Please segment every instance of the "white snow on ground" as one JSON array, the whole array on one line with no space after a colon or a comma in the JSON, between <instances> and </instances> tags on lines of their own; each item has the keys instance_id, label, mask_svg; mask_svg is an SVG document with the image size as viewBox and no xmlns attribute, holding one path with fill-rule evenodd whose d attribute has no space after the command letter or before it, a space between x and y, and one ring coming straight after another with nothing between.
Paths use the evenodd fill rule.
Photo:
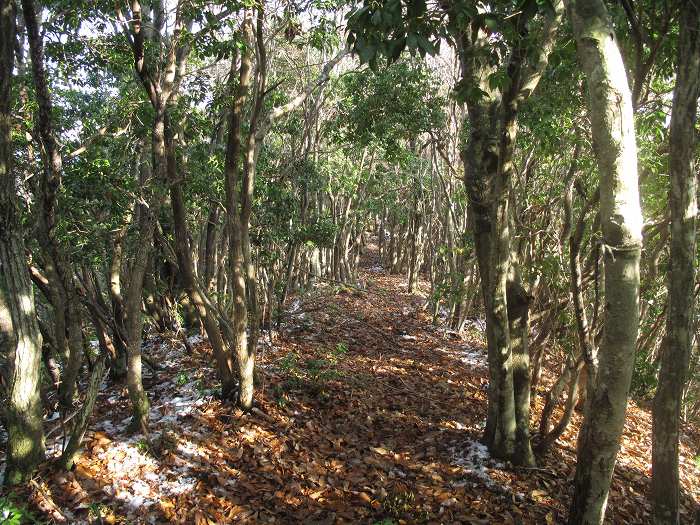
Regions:
<instances>
[{"instance_id":1,"label":"white snow on ground","mask_svg":"<svg viewBox=\"0 0 700 525\"><path fill-rule=\"evenodd\" d=\"M205 340L204 339L201 335L197 334L196 335L190 336L186 339L190 345L195 345L203 342Z\"/></svg>"},{"instance_id":2,"label":"white snow on ground","mask_svg":"<svg viewBox=\"0 0 700 525\"><path fill-rule=\"evenodd\" d=\"M486 354L482 350L475 348L466 347L466 348L457 354L460 360L464 363L470 367L477 368L485 368L488 366Z\"/></svg>"},{"instance_id":3,"label":"white snow on ground","mask_svg":"<svg viewBox=\"0 0 700 525\"><path fill-rule=\"evenodd\" d=\"M198 411L212 400L211 391L202 388L202 384L184 361L188 357L182 353L182 348L160 345L158 361L162 369L160 374L166 373L171 377L148 390L151 401L150 417L151 443L168 440L168 445L174 454L172 461L162 462L149 449L149 445L142 435L126 436L129 419L119 422L104 420L98 423L95 428L104 431L112 442L98 445L103 449L97 453L97 457L104 462L107 472L105 477L113 482L102 489L109 495L124 502L125 506L135 515L142 515L150 507L160 502L163 497L172 497L194 490L197 482L196 473L199 462L206 459L195 442L189 441L201 437L186 417ZM111 406L119 401L119 396L112 396L107 401ZM193 345L203 340L199 335L189 338ZM182 372L173 375L174 369Z\"/></svg>"},{"instance_id":4,"label":"white snow on ground","mask_svg":"<svg viewBox=\"0 0 700 525\"><path fill-rule=\"evenodd\" d=\"M449 449L451 450L453 464L460 467L464 470L464 474L473 481L481 483L489 488L501 487L500 483L492 478L490 471L496 469L500 469L505 468L503 464L492 459L486 446L474 440L468 439ZM501 488L508 490L506 486Z\"/></svg>"},{"instance_id":5,"label":"white snow on ground","mask_svg":"<svg viewBox=\"0 0 700 525\"><path fill-rule=\"evenodd\" d=\"M142 447L142 439L137 436L119 442L110 443L104 451L98 454L98 458L106 462L106 468L113 483L102 488L105 493L124 502L129 509L136 512L146 507L159 503L162 497L175 496L195 489L196 478L190 474L190 463L184 460L182 466L163 466Z\"/></svg>"},{"instance_id":6,"label":"white snow on ground","mask_svg":"<svg viewBox=\"0 0 700 525\"><path fill-rule=\"evenodd\" d=\"M290 305L288 309L288 313L294 313L300 310L302 303L302 302L299 298L295 298L291 305Z\"/></svg>"},{"instance_id":7,"label":"white snow on ground","mask_svg":"<svg viewBox=\"0 0 700 525\"><path fill-rule=\"evenodd\" d=\"M384 273L385 270L384 269L382 266L377 264L368 268L367 267L367 271L371 273L375 273L379 274L380 273Z\"/></svg>"},{"instance_id":8,"label":"white snow on ground","mask_svg":"<svg viewBox=\"0 0 700 525\"><path fill-rule=\"evenodd\" d=\"M450 310L443 305L442 304L439 306L438 317L443 320L446 320L450 314Z\"/></svg>"},{"instance_id":9,"label":"white snow on ground","mask_svg":"<svg viewBox=\"0 0 700 525\"><path fill-rule=\"evenodd\" d=\"M476 369L486 369L488 365L486 349L476 348L465 345L460 345L462 349L456 350L445 348L437 348L436 350L447 354L459 360L469 367Z\"/></svg>"},{"instance_id":10,"label":"white snow on ground","mask_svg":"<svg viewBox=\"0 0 700 525\"><path fill-rule=\"evenodd\" d=\"M486 323L485 319L479 318L474 319L467 319L465 322L465 327L471 326L478 331L485 334L486 328Z\"/></svg>"}]
</instances>

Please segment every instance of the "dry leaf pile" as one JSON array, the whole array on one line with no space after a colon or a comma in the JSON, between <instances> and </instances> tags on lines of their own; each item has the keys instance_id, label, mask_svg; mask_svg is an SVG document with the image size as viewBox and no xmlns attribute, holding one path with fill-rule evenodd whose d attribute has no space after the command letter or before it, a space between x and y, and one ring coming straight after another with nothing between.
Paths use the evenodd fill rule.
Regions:
<instances>
[{"instance_id":1,"label":"dry leaf pile","mask_svg":"<svg viewBox=\"0 0 700 525\"><path fill-rule=\"evenodd\" d=\"M493 460L478 440L485 419L487 375L485 350L478 321L461 335L431 325L419 294L407 294L403 278L384 273L375 263L360 275L364 284L358 288L321 284L307 297L295 301L271 345L267 333L260 348L255 409L247 415L219 402L211 388L217 384L209 346L196 337L192 356L169 343L154 341L146 352L161 368L147 385L152 405L150 436L125 434L129 416L127 391L114 386L101 391L84 453L74 472L41 471L28 496L44 517L58 523L293 523L316 524L353 523L560 523L565 520L575 463L575 441L580 421L578 413L568 431L534 469L516 469ZM616 523L645 523L649 518L650 414L631 403L608 507L608 521ZM682 446L683 516L688 519L700 494L699 472L693 461L693 450ZM544 403L540 394L534 400L533 426Z\"/></svg>"}]
</instances>

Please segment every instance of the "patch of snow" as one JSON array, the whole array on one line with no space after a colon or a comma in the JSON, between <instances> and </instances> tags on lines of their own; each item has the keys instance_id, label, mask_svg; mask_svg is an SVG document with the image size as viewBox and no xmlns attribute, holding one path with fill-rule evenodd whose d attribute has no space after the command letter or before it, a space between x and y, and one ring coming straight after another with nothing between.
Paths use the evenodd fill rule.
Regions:
<instances>
[{"instance_id":1,"label":"patch of snow","mask_svg":"<svg viewBox=\"0 0 700 525\"><path fill-rule=\"evenodd\" d=\"M476 348L465 345L460 345L461 350L455 350L448 348L437 348L436 350L447 354L458 359L469 367L482 370L488 367L487 355L484 349Z\"/></svg>"},{"instance_id":2,"label":"patch of snow","mask_svg":"<svg viewBox=\"0 0 700 525\"><path fill-rule=\"evenodd\" d=\"M383 267L380 265L378 264L371 267L367 268L367 271L371 273L382 273L385 271Z\"/></svg>"},{"instance_id":3,"label":"patch of snow","mask_svg":"<svg viewBox=\"0 0 700 525\"><path fill-rule=\"evenodd\" d=\"M204 342L204 338L199 334L195 334L197 335L190 336L186 339L190 345L195 345Z\"/></svg>"},{"instance_id":4,"label":"patch of snow","mask_svg":"<svg viewBox=\"0 0 700 525\"><path fill-rule=\"evenodd\" d=\"M477 349L467 347L466 349L458 353L458 356L461 361L467 365L474 368L486 368L488 365L487 360L487 356L481 351Z\"/></svg>"},{"instance_id":5,"label":"patch of snow","mask_svg":"<svg viewBox=\"0 0 700 525\"><path fill-rule=\"evenodd\" d=\"M481 318L474 318L472 319L467 319L465 322L465 326L470 326L481 332L485 333L486 329L486 323L485 319Z\"/></svg>"},{"instance_id":6,"label":"patch of snow","mask_svg":"<svg viewBox=\"0 0 700 525\"><path fill-rule=\"evenodd\" d=\"M415 336L410 335L406 334L404 334L400 336L401 339L408 340L415 340L418 338Z\"/></svg>"},{"instance_id":7,"label":"patch of snow","mask_svg":"<svg viewBox=\"0 0 700 525\"><path fill-rule=\"evenodd\" d=\"M168 481L161 478L162 490L165 495L172 496L180 495L189 491L194 491L197 481L196 477L188 476L186 477L179 477L173 481Z\"/></svg>"},{"instance_id":8,"label":"patch of snow","mask_svg":"<svg viewBox=\"0 0 700 525\"><path fill-rule=\"evenodd\" d=\"M47 458L56 458L60 457L63 451L62 444L61 440L55 438L51 443L47 442L45 448L45 453Z\"/></svg>"},{"instance_id":9,"label":"patch of snow","mask_svg":"<svg viewBox=\"0 0 700 525\"><path fill-rule=\"evenodd\" d=\"M298 311L301 307L301 301L299 298L295 298L288 310L289 313L294 313Z\"/></svg>"},{"instance_id":10,"label":"patch of snow","mask_svg":"<svg viewBox=\"0 0 700 525\"><path fill-rule=\"evenodd\" d=\"M487 447L480 442L469 439L457 446L450 449L453 464L463 468L465 474L490 488L499 487L499 483L491 477L489 471L493 469L500 469L505 468L503 464L492 459Z\"/></svg>"}]
</instances>

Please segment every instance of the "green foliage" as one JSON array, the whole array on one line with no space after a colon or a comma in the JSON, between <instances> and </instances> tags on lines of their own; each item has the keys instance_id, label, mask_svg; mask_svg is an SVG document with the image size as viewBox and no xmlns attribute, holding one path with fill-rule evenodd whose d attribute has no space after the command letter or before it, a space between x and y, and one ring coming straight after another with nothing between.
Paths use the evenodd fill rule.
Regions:
<instances>
[{"instance_id":1,"label":"green foliage","mask_svg":"<svg viewBox=\"0 0 700 525\"><path fill-rule=\"evenodd\" d=\"M19 525L32 524L41 525L47 522L39 520L23 506L14 502L12 499L6 496L2 496L0 499L0 525Z\"/></svg>"},{"instance_id":2,"label":"green foliage","mask_svg":"<svg viewBox=\"0 0 700 525\"><path fill-rule=\"evenodd\" d=\"M382 500L382 506L388 514L398 519L412 514L415 502L415 494L410 490L407 489L403 490L393 490Z\"/></svg>"},{"instance_id":3,"label":"green foliage","mask_svg":"<svg viewBox=\"0 0 700 525\"><path fill-rule=\"evenodd\" d=\"M189 382L189 378L186 372L182 371L181 371L177 373L175 380L176 385L181 386L183 386Z\"/></svg>"},{"instance_id":4,"label":"green foliage","mask_svg":"<svg viewBox=\"0 0 700 525\"><path fill-rule=\"evenodd\" d=\"M136 444L136 448L139 453L143 455L146 455L150 453L150 448L151 450L150 444L148 440L144 438L141 438Z\"/></svg>"},{"instance_id":5,"label":"green foliage","mask_svg":"<svg viewBox=\"0 0 700 525\"><path fill-rule=\"evenodd\" d=\"M93 502L89 504L88 510L90 518L95 521L95 523L99 524L104 523L105 518L110 518L116 521L113 510L108 506L103 503Z\"/></svg>"},{"instance_id":6,"label":"green foliage","mask_svg":"<svg viewBox=\"0 0 700 525\"><path fill-rule=\"evenodd\" d=\"M437 82L426 67L415 61L402 61L394 64L375 74L365 70L342 76L340 89L341 97L338 103L338 116L331 130L339 143L350 141L358 146L377 145L384 149L389 160L398 161L420 134L437 132L444 127L445 116L443 110L445 99L439 95L440 88Z\"/></svg>"},{"instance_id":7,"label":"green foliage","mask_svg":"<svg viewBox=\"0 0 700 525\"><path fill-rule=\"evenodd\" d=\"M348 350L346 343L339 343L334 347L327 349L319 348L311 356L304 358L296 352L291 352L285 355L278 365L280 369L286 376L285 389L289 391L306 391L313 395L320 396L323 401L329 399L328 386L331 381L338 379L343 376L338 367L346 357ZM280 395L277 403L286 403L286 399Z\"/></svg>"},{"instance_id":8,"label":"green foliage","mask_svg":"<svg viewBox=\"0 0 700 525\"><path fill-rule=\"evenodd\" d=\"M438 54L441 39L453 43L463 32L480 30L492 36L489 47L481 51L494 63L507 54L505 43L529 37L522 29L520 21L533 19L537 14L552 14L553 8L552 0L534 0L502 1L489 3L487 10L475 2L457 2L441 4L437 9L423 0L416 1L398 0L366 0L347 15L348 42L362 63L368 63L372 69L378 69L381 57L385 57L390 63L399 59L404 51L421 57Z\"/></svg>"}]
</instances>

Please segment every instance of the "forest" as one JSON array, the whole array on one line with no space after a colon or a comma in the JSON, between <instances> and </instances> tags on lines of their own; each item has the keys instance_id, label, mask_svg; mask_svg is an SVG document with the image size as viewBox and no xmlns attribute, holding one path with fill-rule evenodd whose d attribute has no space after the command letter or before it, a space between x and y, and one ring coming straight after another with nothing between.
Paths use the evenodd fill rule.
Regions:
<instances>
[{"instance_id":1,"label":"forest","mask_svg":"<svg viewBox=\"0 0 700 525\"><path fill-rule=\"evenodd\" d=\"M696 237L700 74L700 0L0 0L0 524L225 524L229 523L372 524L700 524L700 350L696 309L700 294Z\"/></svg>"}]
</instances>

